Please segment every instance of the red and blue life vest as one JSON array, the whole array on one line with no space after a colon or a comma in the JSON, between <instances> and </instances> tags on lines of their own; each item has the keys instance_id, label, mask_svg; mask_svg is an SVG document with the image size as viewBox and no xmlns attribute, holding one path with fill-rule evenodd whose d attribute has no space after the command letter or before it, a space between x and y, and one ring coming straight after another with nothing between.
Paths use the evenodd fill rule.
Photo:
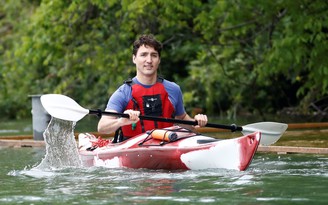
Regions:
<instances>
[{"instance_id":1,"label":"red and blue life vest","mask_svg":"<svg viewBox=\"0 0 328 205\"><path fill-rule=\"evenodd\" d=\"M126 106L125 110L129 109L136 110L140 111L140 115L144 115L148 116L168 118L174 118L175 109L170 100L169 99L168 93L165 89L162 78L158 78L157 82L149 88L147 88L139 84L134 83L130 80L125 82L131 87L132 91L132 97ZM128 125L122 127L123 137L132 137L134 136L156 128L163 128L168 127L173 125L173 123L152 121L148 120L140 120L136 124Z\"/></svg>"}]
</instances>

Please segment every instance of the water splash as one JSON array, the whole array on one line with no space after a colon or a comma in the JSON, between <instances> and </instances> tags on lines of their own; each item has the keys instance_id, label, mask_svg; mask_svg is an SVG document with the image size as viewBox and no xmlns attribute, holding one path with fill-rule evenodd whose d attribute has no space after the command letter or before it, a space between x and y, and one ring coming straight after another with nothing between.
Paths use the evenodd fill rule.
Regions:
<instances>
[{"instance_id":1,"label":"water splash","mask_svg":"<svg viewBox=\"0 0 328 205\"><path fill-rule=\"evenodd\" d=\"M46 153L45 157L38 166L34 168L43 170L47 169L55 169L67 167L83 167L78 153L78 150L74 135L74 129L76 122L67 121L59 119L53 117L49 123L47 128L43 134L44 139L46 144Z\"/></svg>"}]
</instances>

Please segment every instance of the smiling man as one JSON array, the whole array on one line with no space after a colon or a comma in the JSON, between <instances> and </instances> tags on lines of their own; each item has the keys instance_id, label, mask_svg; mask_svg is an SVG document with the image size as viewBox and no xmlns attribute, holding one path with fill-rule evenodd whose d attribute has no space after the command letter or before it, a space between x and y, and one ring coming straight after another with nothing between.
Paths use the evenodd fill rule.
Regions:
<instances>
[{"instance_id":1,"label":"smiling man","mask_svg":"<svg viewBox=\"0 0 328 205\"><path fill-rule=\"evenodd\" d=\"M184 108L182 94L180 87L175 83L164 79L158 76L158 69L161 61L160 56L161 56L162 44L155 39L153 35L142 35L134 42L132 60L136 67L136 76L130 80L127 81L114 92L107 103L106 111L129 114L130 118L119 118L111 116L102 116L98 124L98 132L108 134L116 131L116 135L122 135L119 137L123 140L152 129L157 128L165 128L173 125L172 123L151 121L147 120L140 120L138 115L143 115L159 117L172 118L183 120L188 120L197 121L199 126L205 126L207 122L207 115L199 114L192 118L187 114Z\"/></svg>"}]
</instances>

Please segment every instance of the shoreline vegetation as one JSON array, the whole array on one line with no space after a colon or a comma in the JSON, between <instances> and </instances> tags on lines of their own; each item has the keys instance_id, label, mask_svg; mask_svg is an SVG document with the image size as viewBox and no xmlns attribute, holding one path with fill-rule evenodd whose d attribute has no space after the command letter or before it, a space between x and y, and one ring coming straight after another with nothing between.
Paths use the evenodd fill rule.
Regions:
<instances>
[{"instance_id":1,"label":"shoreline vegetation","mask_svg":"<svg viewBox=\"0 0 328 205\"><path fill-rule=\"evenodd\" d=\"M182 4L172 1L104 1L98 0L88 1L43 1L3 1L0 5L0 103L1 117L20 119L29 117L31 108L28 96L51 93L61 93L76 99L80 104L90 108L105 105L110 95L128 78L135 75L135 67L131 60L131 43L142 34L154 34L157 39L163 42L163 53L161 60L160 75L168 80L177 82L183 91L185 108L203 109L207 114L228 116L232 119L243 113L262 117L269 113L275 115L283 114L291 117L295 113L320 113L326 115L328 108L328 65L326 60L327 52L327 2L307 0L300 1L187 1ZM306 119L300 116L299 120L324 121L324 119Z\"/></svg>"}]
</instances>

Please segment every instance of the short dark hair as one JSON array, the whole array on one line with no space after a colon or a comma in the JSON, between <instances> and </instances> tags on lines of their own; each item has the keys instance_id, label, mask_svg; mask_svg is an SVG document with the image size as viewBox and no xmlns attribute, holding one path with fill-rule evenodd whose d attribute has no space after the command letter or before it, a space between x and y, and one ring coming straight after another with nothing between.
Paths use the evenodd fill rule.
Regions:
<instances>
[{"instance_id":1,"label":"short dark hair","mask_svg":"<svg viewBox=\"0 0 328 205\"><path fill-rule=\"evenodd\" d=\"M157 41L153 35L152 34L144 35L146 34L142 35L133 43L133 55L136 55L139 48L139 47L143 45L153 47L158 53L160 57L161 54L162 46L161 42Z\"/></svg>"}]
</instances>

